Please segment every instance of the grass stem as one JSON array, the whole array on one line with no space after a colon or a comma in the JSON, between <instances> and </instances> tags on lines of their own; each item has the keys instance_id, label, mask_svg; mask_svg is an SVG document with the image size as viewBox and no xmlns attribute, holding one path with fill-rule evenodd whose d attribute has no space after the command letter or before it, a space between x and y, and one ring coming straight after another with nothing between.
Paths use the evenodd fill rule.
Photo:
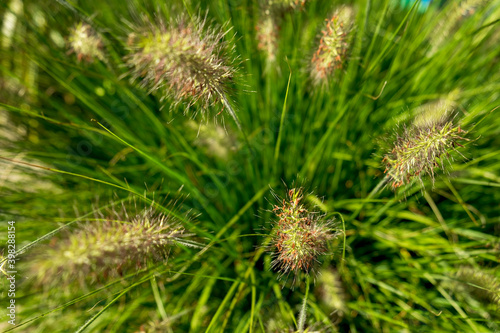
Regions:
<instances>
[{"instance_id":1,"label":"grass stem","mask_svg":"<svg viewBox=\"0 0 500 333\"><path fill-rule=\"evenodd\" d=\"M303 301L301 309L299 316L298 327L298 331L300 332L304 332L305 322L306 322L307 302L310 285L310 279L309 275L306 275L306 290Z\"/></svg>"}]
</instances>

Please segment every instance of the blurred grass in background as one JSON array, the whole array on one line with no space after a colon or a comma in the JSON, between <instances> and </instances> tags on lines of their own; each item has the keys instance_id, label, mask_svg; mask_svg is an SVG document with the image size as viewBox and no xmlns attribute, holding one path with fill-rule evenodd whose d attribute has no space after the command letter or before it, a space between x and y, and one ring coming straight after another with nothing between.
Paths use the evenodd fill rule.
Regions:
<instances>
[{"instance_id":1,"label":"blurred grass in background","mask_svg":"<svg viewBox=\"0 0 500 333\"><path fill-rule=\"evenodd\" d=\"M0 6L1 27L0 80L0 156L1 174L1 238L7 239L7 221L15 220L18 249L71 222L66 231L49 236L18 256L17 321L21 332L67 332L82 329L91 332L278 332L297 330L297 316L306 286L284 289L270 268L271 255L262 251L273 202L269 187L282 194L296 180L315 194L306 198L327 213L342 213L346 223L346 257L342 264L342 236L330 243L331 255L324 258L308 301L307 327L313 332L357 332L484 332L500 330L498 308L500 193L500 119L496 110L500 89L500 1L449 1L443 4L431 3L426 11L417 10L418 1L404 8L394 1L309 1L267 13L263 3L245 0L195 2L187 1L59 1L5 0ZM150 263L134 271L88 283L56 287L37 283L29 265L48 246L57 246L82 221L92 222L96 209L132 196L145 208L154 200L165 213L173 207L163 203L177 199L178 216L200 243L212 245L203 251L181 245L171 248L168 263ZM228 96L243 128L241 132L219 102L203 112L196 108L184 115L186 105L147 91L131 81L122 57L127 55L127 36L138 16L174 18L181 14L207 16L209 25L226 25L232 31L224 36L241 61ZM443 101L454 108L457 122L472 141L460 149L466 160L454 153L449 175L439 174L435 182L415 183L392 193L388 187L369 195L384 180L382 158L392 147L398 125L411 123L419 107L431 108ZM342 5L351 5L355 14L350 34L348 58L326 85L313 84L309 70L327 19ZM105 60L81 61L67 50L68 34L81 22L87 22L101 37ZM274 59L259 49L258 24L269 14L277 26ZM1 329L10 329L4 309ZM2 299L6 299L6 281L2 285ZM62 274L44 279L60 281ZM45 167L15 163L12 159ZM185 213L198 217L193 223Z\"/></svg>"}]
</instances>

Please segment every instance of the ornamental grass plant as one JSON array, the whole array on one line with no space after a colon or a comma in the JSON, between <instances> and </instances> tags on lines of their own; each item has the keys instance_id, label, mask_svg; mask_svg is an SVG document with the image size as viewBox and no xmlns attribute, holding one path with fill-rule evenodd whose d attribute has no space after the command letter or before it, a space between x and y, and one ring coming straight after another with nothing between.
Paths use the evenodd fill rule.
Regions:
<instances>
[{"instance_id":1,"label":"ornamental grass plant","mask_svg":"<svg viewBox=\"0 0 500 333\"><path fill-rule=\"evenodd\" d=\"M494 332L500 330L499 302L500 204L500 0L489 1L252 0L162 1L7 0L0 2L0 216L1 332ZM15 299L14 326L7 307ZM15 277L15 298L10 293L12 273Z\"/></svg>"}]
</instances>

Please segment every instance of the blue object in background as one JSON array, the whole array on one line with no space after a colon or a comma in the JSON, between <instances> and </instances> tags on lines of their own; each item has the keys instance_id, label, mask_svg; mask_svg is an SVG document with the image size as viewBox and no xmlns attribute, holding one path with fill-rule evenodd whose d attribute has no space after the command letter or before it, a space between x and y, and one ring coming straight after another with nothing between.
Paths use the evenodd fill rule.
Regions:
<instances>
[{"instance_id":1,"label":"blue object in background","mask_svg":"<svg viewBox=\"0 0 500 333\"><path fill-rule=\"evenodd\" d=\"M425 12L429 6L432 0L421 0L418 7L418 11L421 12ZM400 0L400 4L405 8L409 8L417 1L415 0Z\"/></svg>"}]
</instances>

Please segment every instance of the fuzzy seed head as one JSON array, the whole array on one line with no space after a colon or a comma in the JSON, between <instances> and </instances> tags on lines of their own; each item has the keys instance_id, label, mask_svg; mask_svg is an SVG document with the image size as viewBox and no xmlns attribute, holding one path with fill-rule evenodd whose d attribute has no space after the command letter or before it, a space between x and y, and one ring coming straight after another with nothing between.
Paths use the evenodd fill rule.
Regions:
<instances>
[{"instance_id":1,"label":"fuzzy seed head","mask_svg":"<svg viewBox=\"0 0 500 333\"><path fill-rule=\"evenodd\" d=\"M84 60L88 62L93 62L96 58L104 62L103 44L101 39L98 34L94 31L90 25L81 22L74 27L70 32L68 39L69 53L75 53L77 57L78 61Z\"/></svg>"},{"instance_id":2,"label":"fuzzy seed head","mask_svg":"<svg viewBox=\"0 0 500 333\"><path fill-rule=\"evenodd\" d=\"M141 325L140 328L134 333L154 333L173 332L172 323L175 319L175 316L174 319L170 318L168 318L162 321L156 320L152 320L150 321L146 324Z\"/></svg>"},{"instance_id":3,"label":"fuzzy seed head","mask_svg":"<svg viewBox=\"0 0 500 333\"><path fill-rule=\"evenodd\" d=\"M276 60L276 55L278 48L278 34L279 28L274 17L269 13L269 12L265 13L263 18L260 19L256 28L256 37L258 41L258 48L266 57L268 65L273 64Z\"/></svg>"},{"instance_id":4,"label":"fuzzy seed head","mask_svg":"<svg viewBox=\"0 0 500 333\"><path fill-rule=\"evenodd\" d=\"M436 26L434 33L430 35L430 39L429 42L431 46L429 50L429 56L434 55L446 42L451 40L463 21L467 18L472 15L478 10L490 2L486 0L465 0L463 1L457 1L452 3L448 11L446 19L439 21Z\"/></svg>"},{"instance_id":5,"label":"fuzzy seed head","mask_svg":"<svg viewBox=\"0 0 500 333\"><path fill-rule=\"evenodd\" d=\"M450 92L447 97L431 102L425 104L419 107L414 110L415 117L413 123L414 126L421 128L431 127L435 124L442 124L446 122L450 117L454 110L457 106L457 99L460 93L459 89L454 91Z\"/></svg>"},{"instance_id":6,"label":"fuzzy seed head","mask_svg":"<svg viewBox=\"0 0 500 333\"><path fill-rule=\"evenodd\" d=\"M429 110L430 118L417 118L417 121L410 127L405 127L402 134L397 135L392 151L384 156L383 163L385 163L386 168L384 172L388 174L392 183L392 188L395 189L416 179L422 181L423 175L428 175L434 183L436 169L445 169L445 162L450 160L449 150L457 151L456 146L461 146L457 141L464 140L468 140L463 137L467 132L456 126L449 120L448 113L441 110ZM436 111L438 115L432 115Z\"/></svg>"},{"instance_id":7,"label":"fuzzy seed head","mask_svg":"<svg viewBox=\"0 0 500 333\"><path fill-rule=\"evenodd\" d=\"M478 300L486 304L494 305L497 309L500 305L500 279L489 272L467 266L462 266L456 274L456 278L461 284L455 286L458 291L465 292L473 296Z\"/></svg>"},{"instance_id":8,"label":"fuzzy seed head","mask_svg":"<svg viewBox=\"0 0 500 333\"><path fill-rule=\"evenodd\" d=\"M311 78L315 84L326 83L328 79L333 75L336 70L342 69L347 58L349 45L348 39L352 25L353 17L353 9L350 7L342 7L336 11L332 17L326 20L326 24L322 34L318 48L313 55L311 62Z\"/></svg>"},{"instance_id":9,"label":"fuzzy seed head","mask_svg":"<svg viewBox=\"0 0 500 333\"><path fill-rule=\"evenodd\" d=\"M307 0L267 0L267 5L271 7L291 8L292 9L299 9L303 8Z\"/></svg>"},{"instance_id":10,"label":"fuzzy seed head","mask_svg":"<svg viewBox=\"0 0 500 333\"><path fill-rule=\"evenodd\" d=\"M333 220L324 221L324 216L316 212L310 212L302 202L303 196L303 190L294 188L288 191L287 198L282 200L281 204L274 206L273 211L277 219L274 223L272 238L270 249L273 253L272 267L278 270L282 276L291 272L295 273L295 277L301 271L308 273L313 269L320 256L326 254L328 250L328 242L333 239L336 235L333 231Z\"/></svg>"},{"instance_id":11,"label":"fuzzy seed head","mask_svg":"<svg viewBox=\"0 0 500 333\"><path fill-rule=\"evenodd\" d=\"M150 93L160 89L164 93L162 99L168 96L176 102L186 101L189 107L197 102L203 107L207 107L220 99L221 95L227 92L236 70L232 62L228 57L228 53L233 50L223 40L226 33L221 28L217 29L208 27L206 20L195 18L191 19L183 17L176 21L171 21L167 24L160 20L156 22L147 22L130 34L128 39L129 55L124 58L134 80L141 80L141 85L150 89Z\"/></svg>"},{"instance_id":12,"label":"fuzzy seed head","mask_svg":"<svg viewBox=\"0 0 500 333\"><path fill-rule=\"evenodd\" d=\"M326 269L321 271L318 275L317 282L319 286L319 298L328 308L330 312L335 313L338 317L342 317L346 310L346 306L345 302L346 294L339 275L335 270L331 269Z\"/></svg>"},{"instance_id":13,"label":"fuzzy seed head","mask_svg":"<svg viewBox=\"0 0 500 333\"><path fill-rule=\"evenodd\" d=\"M187 136L196 133L196 137L191 141L193 145L200 149L209 157L216 157L222 160L227 160L231 153L238 150L238 142L233 132L229 131L222 126L211 123L198 123L193 120L189 120L186 124L191 132L186 133Z\"/></svg>"},{"instance_id":14,"label":"fuzzy seed head","mask_svg":"<svg viewBox=\"0 0 500 333\"><path fill-rule=\"evenodd\" d=\"M83 284L87 279L100 280L111 275L120 275L133 270L147 267L147 262L166 262L170 250L174 245L179 244L190 246L200 246L195 242L189 239L194 235L188 233L177 219L170 215L157 212L153 205L140 211L123 206L118 210L114 208L96 214L96 221L89 221L77 230L68 234L66 238L56 239L35 257L32 261L31 271L39 284L46 285L60 282L64 285L69 285L74 279Z\"/></svg>"}]
</instances>

